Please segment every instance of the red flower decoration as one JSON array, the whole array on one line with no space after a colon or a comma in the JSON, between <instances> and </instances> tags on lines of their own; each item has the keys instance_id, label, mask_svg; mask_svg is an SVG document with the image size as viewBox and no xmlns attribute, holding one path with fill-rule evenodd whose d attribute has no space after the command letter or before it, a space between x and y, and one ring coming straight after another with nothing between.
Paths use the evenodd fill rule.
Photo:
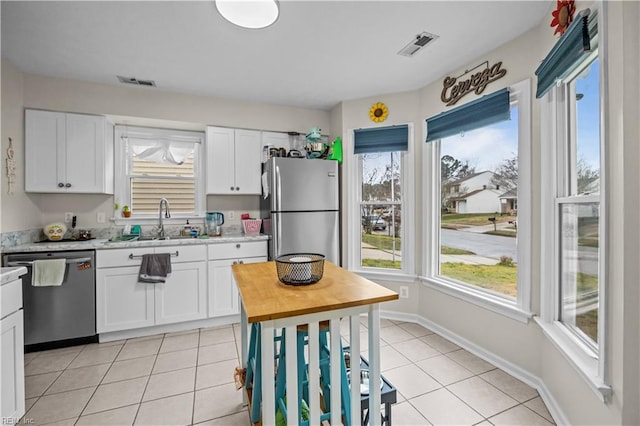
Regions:
<instances>
[{"instance_id":1,"label":"red flower decoration","mask_svg":"<svg viewBox=\"0 0 640 426\"><path fill-rule=\"evenodd\" d=\"M564 33L573 20L573 16L575 12L574 0L558 0L556 9L552 13L553 18L550 25L552 27L556 27L553 35L560 33L560 35L564 34Z\"/></svg>"}]
</instances>

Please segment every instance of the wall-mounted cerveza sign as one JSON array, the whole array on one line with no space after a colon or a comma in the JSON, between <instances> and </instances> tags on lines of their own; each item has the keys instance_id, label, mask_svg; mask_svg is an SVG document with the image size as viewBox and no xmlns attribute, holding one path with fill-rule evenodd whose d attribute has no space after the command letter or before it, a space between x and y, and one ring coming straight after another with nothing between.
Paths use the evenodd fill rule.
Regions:
<instances>
[{"instance_id":1,"label":"wall-mounted cerveza sign","mask_svg":"<svg viewBox=\"0 0 640 426\"><path fill-rule=\"evenodd\" d=\"M484 91L487 85L505 76L508 70L501 68L503 62L498 62L490 67L488 61L486 61L457 77L446 77L443 82L443 89L441 93L441 100L448 106L454 105L463 97L469 93L474 92L478 96ZM467 80L459 80L459 78L471 72L486 63L486 69L473 74Z\"/></svg>"}]
</instances>

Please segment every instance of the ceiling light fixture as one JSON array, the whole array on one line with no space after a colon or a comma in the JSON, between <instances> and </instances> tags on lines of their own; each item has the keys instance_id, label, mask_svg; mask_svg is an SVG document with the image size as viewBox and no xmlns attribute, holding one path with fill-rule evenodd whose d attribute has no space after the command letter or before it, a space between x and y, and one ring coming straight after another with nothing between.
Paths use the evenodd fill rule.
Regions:
<instances>
[{"instance_id":1,"label":"ceiling light fixture","mask_svg":"<svg viewBox=\"0 0 640 426\"><path fill-rule=\"evenodd\" d=\"M225 19L234 24L243 28L258 29L267 27L271 25L278 19L279 13L279 7L276 0L215 0L217 10Z\"/></svg>"}]
</instances>

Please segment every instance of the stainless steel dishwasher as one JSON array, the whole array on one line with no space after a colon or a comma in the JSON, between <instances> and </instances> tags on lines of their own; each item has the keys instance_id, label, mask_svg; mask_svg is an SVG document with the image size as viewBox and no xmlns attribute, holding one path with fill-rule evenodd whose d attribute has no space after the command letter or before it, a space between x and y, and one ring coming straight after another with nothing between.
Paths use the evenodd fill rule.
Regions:
<instances>
[{"instance_id":1,"label":"stainless steel dishwasher","mask_svg":"<svg viewBox=\"0 0 640 426\"><path fill-rule=\"evenodd\" d=\"M52 252L39 252L3 255L4 266L26 266L29 272L23 276L24 336L25 351L35 351L97 341L95 322L95 251L56 251ZM66 268L62 286L32 287L33 261L41 259L66 259Z\"/></svg>"}]
</instances>

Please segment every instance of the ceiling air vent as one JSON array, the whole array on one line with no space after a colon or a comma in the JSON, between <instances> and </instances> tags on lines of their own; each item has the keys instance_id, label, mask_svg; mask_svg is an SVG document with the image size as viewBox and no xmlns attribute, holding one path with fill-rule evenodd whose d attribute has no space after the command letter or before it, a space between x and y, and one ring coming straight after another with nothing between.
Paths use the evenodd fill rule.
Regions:
<instances>
[{"instance_id":1,"label":"ceiling air vent","mask_svg":"<svg viewBox=\"0 0 640 426\"><path fill-rule=\"evenodd\" d=\"M156 85L154 81L150 80L141 80L134 77L129 77L117 76L117 78L121 83L128 84L146 86L152 87L156 87Z\"/></svg>"},{"instance_id":2,"label":"ceiling air vent","mask_svg":"<svg viewBox=\"0 0 640 426\"><path fill-rule=\"evenodd\" d=\"M414 37L414 39L402 49L397 54L408 57L412 57L428 44L436 40L439 36L425 32L422 32Z\"/></svg>"}]
</instances>

